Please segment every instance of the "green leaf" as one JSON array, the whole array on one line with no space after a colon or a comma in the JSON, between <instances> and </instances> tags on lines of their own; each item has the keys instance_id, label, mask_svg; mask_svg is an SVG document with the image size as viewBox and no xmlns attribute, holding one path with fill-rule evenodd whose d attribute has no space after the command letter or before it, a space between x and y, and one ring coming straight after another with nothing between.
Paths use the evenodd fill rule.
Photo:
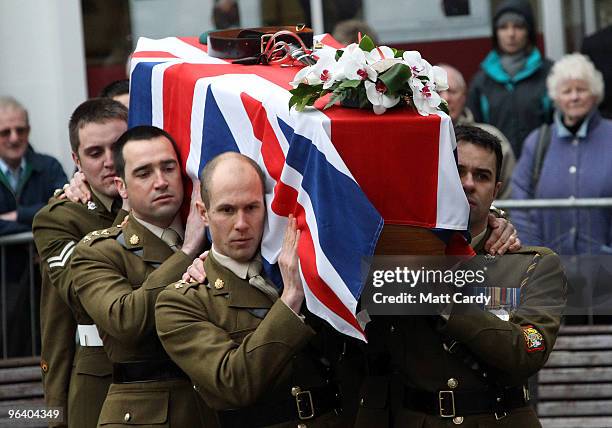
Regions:
<instances>
[{"instance_id":1,"label":"green leaf","mask_svg":"<svg viewBox=\"0 0 612 428\"><path fill-rule=\"evenodd\" d=\"M345 52L341 49L338 49L336 52L335 56L335 60L338 61L343 54Z\"/></svg>"},{"instance_id":2,"label":"green leaf","mask_svg":"<svg viewBox=\"0 0 612 428\"><path fill-rule=\"evenodd\" d=\"M300 83L297 88L291 89L289 92L296 96L302 97L316 92L320 92L322 90L323 86L322 84L314 85L309 85L304 83Z\"/></svg>"},{"instance_id":3,"label":"green leaf","mask_svg":"<svg viewBox=\"0 0 612 428\"><path fill-rule=\"evenodd\" d=\"M395 64L384 73L379 75L379 79L384 83L390 93L396 93L403 88L406 81L410 78L412 74L410 69L407 65L403 64Z\"/></svg>"},{"instance_id":4,"label":"green leaf","mask_svg":"<svg viewBox=\"0 0 612 428\"><path fill-rule=\"evenodd\" d=\"M402 58L405 51L405 50L393 48L391 48L394 53L394 58Z\"/></svg>"},{"instance_id":5,"label":"green leaf","mask_svg":"<svg viewBox=\"0 0 612 428\"><path fill-rule=\"evenodd\" d=\"M359 44L359 47L364 51L369 52L375 48L376 46L373 41L369 36L365 35L364 34Z\"/></svg>"},{"instance_id":6,"label":"green leaf","mask_svg":"<svg viewBox=\"0 0 612 428\"><path fill-rule=\"evenodd\" d=\"M442 111L449 115L450 115L447 102L445 100L441 100L443 101L439 104L438 108Z\"/></svg>"},{"instance_id":7,"label":"green leaf","mask_svg":"<svg viewBox=\"0 0 612 428\"><path fill-rule=\"evenodd\" d=\"M362 82L362 80L344 80L339 86L339 88L357 88Z\"/></svg>"},{"instance_id":8,"label":"green leaf","mask_svg":"<svg viewBox=\"0 0 612 428\"><path fill-rule=\"evenodd\" d=\"M346 98L346 92L342 91L337 91L339 92L334 92L330 99L330 101L325 105L323 109L327 109L333 105L337 102L340 102Z\"/></svg>"}]
</instances>

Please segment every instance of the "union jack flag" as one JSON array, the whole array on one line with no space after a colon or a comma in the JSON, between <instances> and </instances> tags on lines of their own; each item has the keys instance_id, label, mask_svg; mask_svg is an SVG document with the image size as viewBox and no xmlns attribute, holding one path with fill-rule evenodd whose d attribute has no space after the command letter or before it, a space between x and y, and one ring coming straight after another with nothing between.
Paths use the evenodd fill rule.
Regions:
<instances>
[{"instance_id":1,"label":"union jack flag","mask_svg":"<svg viewBox=\"0 0 612 428\"><path fill-rule=\"evenodd\" d=\"M380 183L364 178L369 166L361 165L350 171L343 157L351 157L349 146L351 135L338 135L348 128L332 124L343 123L343 112L327 113L315 110L299 113L288 110L289 84L297 70L292 68L234 65L206 54L206 49L193 38L170 38L161 40L140 39L131 64L130 126L149 124L165 129L177 140L186 172L193 178L197 177L203 166L216 155L228 151L240 152L256 161L266 174L266 201L268 212L261 249L267 272L274 279L278 273L275 267L289 213L294 215L302 232L298 248L301 275L305 285L306 304L310 311L326 320L340 332L364 340L364 332L355 315L365 276L362 265L363 258L372 255L384 223L383 218L405 224L462 231L467 228L468 206L460 186L453 156L452 128L447 117L432 116L422 131L423 144L434 144L436 156L425 155L432 150L421 150L419 154L399 157L406 160L405 168L451 168L456 173L429 173L415 186L408 183L398 186L398 200L388 204L380 195ZM364 152L356 155L355 165L368 161L376 168L381 159ZM439 185L446 186L446 197L440 197ZM415 209L414 204L427 203L427 208ZM390 180L402 180L397 175L387 174ZM364 183L355 178L354 172L363 177ZM334 45L333 39L327 38L329 45Z\"/></svg>"}]
</instances>

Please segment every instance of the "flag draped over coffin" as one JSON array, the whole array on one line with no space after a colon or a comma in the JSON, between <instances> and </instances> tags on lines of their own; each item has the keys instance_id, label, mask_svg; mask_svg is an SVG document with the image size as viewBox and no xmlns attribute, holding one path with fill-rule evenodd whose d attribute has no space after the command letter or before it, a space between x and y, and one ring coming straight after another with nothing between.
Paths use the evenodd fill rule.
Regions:
<instances>
[{"instance_id":1,"label":"flag draped over coffin","mask_svg":"<svg viewBox=\"0 0 612 428\"><path fill-rule=\"evenodd\" d=\"M365 334L354 316L364 280L362 258L372 255L383 226L383 217L401 217L405 211L402 206L428 204L399 222L437 229L466 231L469 208L460 185L453 156L455 145L450 121L446 115L432 117L424 134L443 150L436 150L433 159L424 152L408 158L406 168L411 168L410 162L441 171L427 183L430 189L401 182L407 170L396 172L380 171L399 181L397 202L384 204L377 195L388 190L378 188L380 183L366 179L367 165L359 166L359 158L368 159L368 153L358 153L355 161L356 169L349 170L343 158L352 156L349 147L335 140L350 138L341 116L347 113L336 111L338 117L315 110L299 113L288 110L289 82L298 69L273 66L241 66L208 56L205 47L194 38L169 38L158 40L140 38L131 62L130 125L155 125L168 131L177 141L185 170L194 179L204 165L218 154L228 151L239 152L255 160L266 174L266 203L268 210L261 250L267 272L274 279L278 277L276 265L289 213L294 215L302 232L298 248L301 275L305 285L306 302L310 311L326 320L338 330L348 335L363 339ZM410 201L412 190L429 199ZM381 201L382 211L371 199Z\"/></svg>"}]
</instances>

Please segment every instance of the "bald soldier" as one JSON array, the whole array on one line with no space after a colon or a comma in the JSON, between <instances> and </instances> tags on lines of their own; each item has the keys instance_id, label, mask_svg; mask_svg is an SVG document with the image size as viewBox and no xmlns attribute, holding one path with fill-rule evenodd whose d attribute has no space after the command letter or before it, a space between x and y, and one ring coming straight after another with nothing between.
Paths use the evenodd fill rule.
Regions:
<instances>
[{"instance_id":1,"label":"bald soldier","mask_svg":"<svg viewBox=\"0 0 612 428\"><path fill-rule=\"evenodd\" d=\"M363 389L357 427L445 427L457 425L467 427L539 427L540 423L529 401L527 382L545 363L554 346L566 297L566 280L558 256L548 249L537 247L524 247L519 250L503 255L477 257L465 267L486 272L485 288L475 288L472 294L488 296L492 300L483 308L474 304L443 304L438 315L394 317L380 317L368 325L370 360L384 361L385 370L369 377ZM478 254L485 254L484 245L491 231L487 224L490 205L497 195L501 185L499 178L502 157L500 144L496 137L477 127L459 126L455 130L458 143L458 166L463 188L470 206L469 230L472 235L472 245Z\"/></svg>"},{"instance_id":2,"label":"bald soldier","mask_svg":"<svg viewBox=\"0 0 612 428\"><path fill-rule=\"evenodd\" d=\"M309 427L350 426L350 422L337 414L341 411L340 392L334 385L334 365L343 350L337 333L319 323L303 308L304 292L298 266L297 250L300 234L296 219L290 216L278 261L283 283L280 290L263 277L260 249L266 214L264 176L257 163L238 153L225 153L211 160L202 171L202 202L197 203L200 214L210 231L213 243L211 251L204 263L207 279L202 282L181 280L160 293L156 307L157 332L168 354L190 377L204 401L216 410L222 427L296 427L304 419Z\"/></svg>"},{"instance_id":3,"label":"bald soldier","mask_svg":"<svg viewBox=\"0 0 612 428\"><path fill-rule=\"evenodd\" d=\"M119 213L122 204L114 181L115 171L111 150L117 139L127 128L127 109L115 100L97 98L84 102L73 112L69 124L69 134L73 160L90 185L92 197L89 203L74 202L62 197L60 190L34 218L33 229L34 239L41 259L42 277L41 308L41 363L45 401L48 406L61 406L64 410L63 426L76 427L95 427L110 383L111 365L103 349L95 324L70 293L71 276L70 261L75 245L89 232L111 226L118 215L120 222L128 212Z\"/></svg>"},{"instance_id":4,"label":"bald soldier","mask_svg":"<svg viewBox=\"0 0 612 428\"><path fill-rule=\"evenodd\" d=\"M183 186L180 166L174 141L164 130L150 126L139 126L124 133L113 147L113 159L118 176L114 181L122 198L129 200L131 211L125 223L118 226L90 233L77 245L72 258L73 287L80 302L96 324L105 350L113 366L113 378L99 417L98 427L144 425L149 426L194 427L202 425L198 399L185 373L170 360L164 351L155 332L154 307L159 292L168 284L178 279L194 257L202 251L205 242L202 221L193 207L184 228L179 213L183 198Z\"/></svg>"}]
</instances>

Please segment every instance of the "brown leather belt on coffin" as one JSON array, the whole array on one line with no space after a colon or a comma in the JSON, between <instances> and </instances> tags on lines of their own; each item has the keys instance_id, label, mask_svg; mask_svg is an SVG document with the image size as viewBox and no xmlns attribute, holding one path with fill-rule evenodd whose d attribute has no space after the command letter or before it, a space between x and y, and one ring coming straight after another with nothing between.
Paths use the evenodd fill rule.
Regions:
<instances>
[{"instance_id":1,"label":"brown leather belt on coffin","mask_svg":"<svg viewBox=\"0 0 612 428\"><path fill-rule=\"evenodd\" d=\"M271 26L269 27L262 27L242 29L235 29L215 31L210 32L207 37L208 53L212 57L228 59L237 59L258 56L261 52L262 40L262 36L267 34L272 35L279 31L285 30L295 33L309 49L313 47L313 32L310 28L298 26ZM279 36L277 40L282 40L288 43L294 41L290 36Z\"/></svg>"}]
</instances>

